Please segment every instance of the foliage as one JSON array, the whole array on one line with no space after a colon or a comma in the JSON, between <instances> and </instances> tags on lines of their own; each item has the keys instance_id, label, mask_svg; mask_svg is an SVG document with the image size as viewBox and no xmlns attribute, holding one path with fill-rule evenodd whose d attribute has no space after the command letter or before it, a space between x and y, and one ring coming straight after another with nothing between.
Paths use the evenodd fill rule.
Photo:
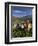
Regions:
<instances>
[{"instance_id":1,"label":"foliage","mask_svg":"<svg viewBox=\"0 0 38 46\"><path fill-rule=\"evenodd\" d=\"M28 32L29 31L24 31L26 30L19 28L21 29L13 29L11 35L12 33L12 37L32 37L32 29Z\"/></svg>"}]
</instances>

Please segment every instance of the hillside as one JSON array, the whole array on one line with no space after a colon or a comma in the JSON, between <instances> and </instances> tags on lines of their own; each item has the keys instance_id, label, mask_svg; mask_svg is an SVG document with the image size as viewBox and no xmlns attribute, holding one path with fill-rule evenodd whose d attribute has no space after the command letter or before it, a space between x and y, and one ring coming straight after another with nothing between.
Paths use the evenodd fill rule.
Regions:
<instances>
[{"instance_id":1,"label":"hillside","mask_svg":"<svg viewBox=\"0 0 38 46\"><path fill-rule=\"evenodd\" d=\"M32 20L32 16L30 15L26 16L25 16L18 18L20 17L11 16L11 21L12 23L16 21L17 20L18 21L22 20L20 21L28 20L26 19Z\"/></svg>"}]
</instances>

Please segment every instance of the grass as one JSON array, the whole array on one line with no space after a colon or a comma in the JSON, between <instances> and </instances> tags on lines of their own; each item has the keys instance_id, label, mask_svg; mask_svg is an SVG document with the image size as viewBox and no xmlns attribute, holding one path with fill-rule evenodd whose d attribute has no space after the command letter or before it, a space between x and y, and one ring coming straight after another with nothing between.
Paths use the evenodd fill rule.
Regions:
<instances>
[{"instance_id":1,"label":"grass","mask_svg":"<svg viewBox=\"0 0 38 46\"><path fill-rule=\"evenodd\" d=\"M24 31L26 30L19 28L21 29L15 29L17 28L13 29L11 34L13 38L14 37L32 37L32 29L28 32L29 31Z\"/></svg>"}]
</instances>

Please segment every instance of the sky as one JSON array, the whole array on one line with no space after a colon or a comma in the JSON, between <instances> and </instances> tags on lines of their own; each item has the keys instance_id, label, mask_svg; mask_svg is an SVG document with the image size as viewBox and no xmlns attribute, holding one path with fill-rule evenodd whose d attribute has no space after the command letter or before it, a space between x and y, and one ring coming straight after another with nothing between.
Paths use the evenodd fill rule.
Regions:
<instances>
[{"instance_id":1,"label":"sky","mask_svg":"<svg viewBox=\"0 0 38 46\"><path fill-rule=\"evenodd\" d=\"M25 16L32 15L32 8L30 7L23 7L15 6L11 6L11 15L17 17L21 17Z\"/></svg>"}]
</instances>

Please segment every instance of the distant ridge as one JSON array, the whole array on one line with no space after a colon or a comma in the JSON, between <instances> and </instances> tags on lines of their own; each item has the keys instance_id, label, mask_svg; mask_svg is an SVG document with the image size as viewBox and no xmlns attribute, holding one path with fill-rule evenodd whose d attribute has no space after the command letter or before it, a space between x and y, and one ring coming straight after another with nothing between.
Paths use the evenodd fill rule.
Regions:
<instances>
[{"instance_id":1,"label":"distant ridge","mask_svg":"<svg viewBox=\"0 0 38 46\"><path fill-rule=\"evenodd\" d=\"M28 16L24 16L19 18L20 17L11 16L11 20L12 24L17 20L19 21L19 20L23 21L28 19L31 20L32 20L32 15L26 15Z\"/></svg>"}]
</instances>

